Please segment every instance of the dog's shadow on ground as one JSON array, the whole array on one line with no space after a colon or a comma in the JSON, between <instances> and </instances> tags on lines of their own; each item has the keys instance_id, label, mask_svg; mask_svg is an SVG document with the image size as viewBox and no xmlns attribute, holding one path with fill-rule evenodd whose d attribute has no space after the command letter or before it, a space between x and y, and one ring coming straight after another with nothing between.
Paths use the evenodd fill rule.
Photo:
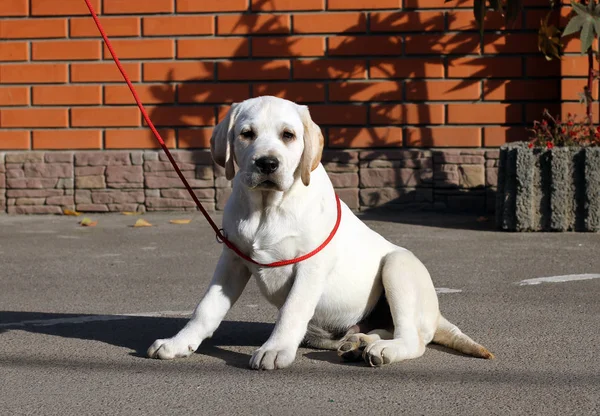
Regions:
<instances>
[{"instance_id":1,"label":"dog's shadow on ground","mask_svg":"<svg viewBox=\"0 0 600 416\"><path fill-rule=\"evenodd\" d=\"M154 317L119 315L91 315L32 312L0 311L0 336L8 331L19 330L39 334L99 342L128 349L131 356L146 359L147 348L158 338L167 338L177 333L188 321L188 317ZM274 327L272 323L237 321L223 321L213 337L204 341L196 353L223 360L227 365L239 368L247 368L250 355L223 347L260 347L269 337ZM336 364L351 365L364 365L362 360L355 362L343 362L334 351L312 350L302 354L308 359ZM432 348L459 355L464 355L436 345L430 345Z\"/></svg>"},{"instance_id":2,"label":"dog's shadow on ground","mask_svg":"<svg viewBox=\"0 0 600 416\"><path fill-rule=\"evenodd\" d=\"M0 311L0 336L9 331L17 330L46 335L100 342L129 349L132 356L145 359L147 348L158 338L167 338L176 334L188 321L188 317L158 317L66 314L34 312ZM259 347L267 340L273 328L273 323L234 321L223 321L213 337L204 341L197 353L221 359L228 365L247 369L250 355L222 347Z\"/></svg>"}]
</instances>

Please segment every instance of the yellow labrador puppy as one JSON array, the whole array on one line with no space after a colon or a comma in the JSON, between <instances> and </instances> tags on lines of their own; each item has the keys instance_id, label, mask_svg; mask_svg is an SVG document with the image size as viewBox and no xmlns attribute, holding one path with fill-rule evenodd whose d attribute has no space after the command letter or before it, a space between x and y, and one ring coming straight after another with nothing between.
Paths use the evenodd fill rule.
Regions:
<instances>
[{"instance_id":1,"label":"yellow labrador puppy","mask_svg":"<svg viewBox=\"0 0 600 416\"><path fill-rule=\"evenodd\" d=\"M186 326L174 337L155 341L147 352L152 358L169 359L190 356L205 339L211 336L244 289L251 276L255 277L262 294L280 311L271 337L250 357L251 368L269 370L287 367L294 361L298 347L302 342L311 347L337 350L339 355L350 360L362 358L373 367L421 356L431 341L477 357L492 358L492 354L463 333L440 314L437 297L430 275L422 263L409 251L393 244L366 226L342 203L341 225L333 240L318 254L298 264L272 268L261 267L246 261L224 247L211 283ZM210 143L214 161L225 168L227 178L233 181L233 191L224 211L223 228L228 239L254 260L263 264L298 257L318 247L329 235L337 219L336 200L332 184L320 162L324 142L319 127L312 121L307 107L279 98L264 96L234 104L225 118L215 129Z\"/></svg>"}]
</instances>

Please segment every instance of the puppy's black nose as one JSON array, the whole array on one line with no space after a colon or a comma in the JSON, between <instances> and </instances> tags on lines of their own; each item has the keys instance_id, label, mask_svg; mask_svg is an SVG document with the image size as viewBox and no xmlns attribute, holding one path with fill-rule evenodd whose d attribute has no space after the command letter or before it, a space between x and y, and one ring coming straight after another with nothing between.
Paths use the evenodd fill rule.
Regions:
<instances>
[{"instance_id":1,"label":"puppy's black nose","mask_svg":"<svg viewBox=\"0 0 600 416\"><path fill-rule=\"evenodd\" d=\"M276 171L279 166L279 162L277 158L270 156L264 156L256 160L255 163L260 172L264 174L270 174Z\"/></svg>"}]
</instances>

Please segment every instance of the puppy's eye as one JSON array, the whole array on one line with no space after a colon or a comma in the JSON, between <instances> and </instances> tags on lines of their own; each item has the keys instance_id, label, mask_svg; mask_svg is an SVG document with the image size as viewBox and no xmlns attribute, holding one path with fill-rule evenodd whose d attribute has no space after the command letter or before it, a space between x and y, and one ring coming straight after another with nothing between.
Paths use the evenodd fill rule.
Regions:
<instances>
[{"instance_id":1,"label":"puppy's eye","mask_svg":"<svg viewBox=\"0 0 600 416\"><path fill-rule=\"evenodd\" d=\"M294 139L294 137L295 137L293 133L288 131L284 131L282 135L282 137L285 141L289 141Z\"/></svg>"},{"instance_id":2,"label":"puppy's eye","mask_svg":"<svg viewBox=\"0 0 600 416\"><path fill-rule=\"evenodd\" d=\"M246 139L250 139L250 140L254 138L255 136L254 132L251 130L245 130L240 133L240 135Z\"/></svg>"}]
</instances>

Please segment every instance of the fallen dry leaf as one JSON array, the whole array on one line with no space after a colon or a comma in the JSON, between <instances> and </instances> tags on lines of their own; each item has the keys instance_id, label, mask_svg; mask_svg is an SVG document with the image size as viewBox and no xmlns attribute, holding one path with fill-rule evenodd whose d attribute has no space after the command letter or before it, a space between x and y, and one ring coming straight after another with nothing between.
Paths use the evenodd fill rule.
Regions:
<instances>
[{"instance_id":1,"label":"fallen dry leaf","mask_svg":"<svg viewBox=\"0 0 600 416\"><path fill-rule=\"evenodd\" d=\"M96 226L98 222L96 221L94 221L87 217L85 217L81 220L80 225L83 226L90 227L94 227Z\"/></svg>"},{"instance_id":2,"label":"fallen dry leaf","mask_svg":"<svg viewBox=\"0 0 600 416\"><path fill-rule=\"evenodd\" d=\"M191 221L191 219L174 219L169 221L172 224L189 224Z\"/></svg>"},{"instance_id":3,"label":"fallen dry leaf","mask_svg":"<svg viewBox=\"0 0 600 416\"><path fill-rule=\"evenodd\" d=\"M143 213L141 212L136 211L134 212L130 211L126 211L121 213L124 215L131 216L140 215Z\"/></svg>"},{"instance_id":4,"label":"fallen dry leaf","mask_svg":"<svg viewBox=\"0 0 600 416\"><path fill-rule=\"evenodd\" d=\"M78 212L73 210L68 209L64 209L63 211L63 215L72 216L79 216L82 214Z\"/></svg>"},{"instance_id":5,"label":"fallen dry leaf","mask_svg":"<svg viewBox=\"0 0 600 416\"><path fill-rule=\"evenodd\" d=\"M153 225L143 219L138 219L134 225L132 226L135 227L150 227Z\"/></svg>"}]
</instances>

